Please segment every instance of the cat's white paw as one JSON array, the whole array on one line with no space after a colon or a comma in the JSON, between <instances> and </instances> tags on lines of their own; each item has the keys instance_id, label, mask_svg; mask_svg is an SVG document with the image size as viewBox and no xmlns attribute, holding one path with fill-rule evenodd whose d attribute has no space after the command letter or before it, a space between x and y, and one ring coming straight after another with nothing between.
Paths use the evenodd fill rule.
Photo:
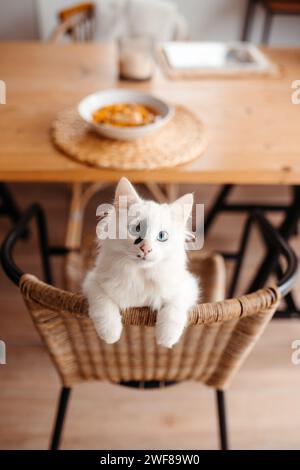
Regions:
<instances>
[{"instance_id":1,"label":"cat's white paw","mask_svg":"<svg viewBox=\"0 0 300 470\"><path fill-rule=\"evenodd\" d=\"M179 340L183 332L184 328L184 324L177 323L173 321L160 324L156 329L156 338L158 345L160 345L168 348L172 348Z\"/></svg>"},{"instance_id":2,"label":"cat's white paw","mask_svg":"<svg viewBox=\"0 0 300 470\"><path fill-rule=\"evenodd\" d=\"M179 340L183 332L185 325L185 321L175 320L169 317L175 316L170 310L165 308L159 312L157 321L155 334L157 342L160 345L168 348L172 348Z\"/></svg>"},{"instance_id":3,"label":"cat's white paw","mask_svg":"<svg viewBox=\"0 0 300 470\"><path fill-rule=\"evenodd\" d=\"M115 312L110 311L105 314L101 313L101 317L95 316L90 315L91 317L98 335L108 344L113 344L119 340L122 332L122 324L121 317L119 311Z\"/></svg>"}]
</instances>

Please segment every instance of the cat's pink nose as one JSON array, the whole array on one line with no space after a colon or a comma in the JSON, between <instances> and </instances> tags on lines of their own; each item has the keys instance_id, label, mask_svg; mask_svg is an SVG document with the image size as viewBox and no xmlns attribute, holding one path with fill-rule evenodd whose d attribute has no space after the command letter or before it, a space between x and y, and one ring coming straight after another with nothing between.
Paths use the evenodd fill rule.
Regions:
<instances>
[{"instance_id":1,"label":"cat's pink nose","mask_svg":"<svg viewBox=\"0 0 300 470\"><path fill-rule=\"evenodd\" d=\"M147 244L145 243L143 244L139 247L142 252L143 252L144 256L145 256L151 252L152 250L152 248Z\"/></svg>"}]
</instances>

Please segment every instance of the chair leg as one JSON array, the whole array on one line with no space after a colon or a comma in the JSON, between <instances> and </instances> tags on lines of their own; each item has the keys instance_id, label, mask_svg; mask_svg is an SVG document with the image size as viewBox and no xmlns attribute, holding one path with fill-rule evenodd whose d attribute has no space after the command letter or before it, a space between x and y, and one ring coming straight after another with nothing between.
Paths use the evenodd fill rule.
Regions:
<instances>
[{"instance_id":1,"label":"chair leg","mask_svg":"<svg viewBox=\"0 0 300 470\"><path fill-rule=\"evenodd\" d=\"M13 225L17 224L22 215L21 211L10 190L7 184L0 182L0 199L2 203L0 210L0 214L8 217L11 221ZM21 236L23 240L27 239L29 235L29 229L25 229Z\"/></svg>"},{"instance_id":2,"label":"chair leg","mask_svg":"<svg viewBox=\"0 0 300 470\"><path fill-rule=\"evenodd\" d=\"M241 38L241 41L247 41L249 37L250 28L251 28L253 20L254 12L255 12L256 0L248 0L244 22Z\"/></svg>"},{"instance_id":3,"label":"chair leg","mask_svg":"<svg viewBox=\"0 0 300 470\"><path fill-rule=\"evenodd\" d=\"M225 399L225 392L222 390L216 390L217 407L218 413L219 434L220 446L220 450L228 450L228 444L227 425L226 420Z\"/></svg>"},{"instance_id":4,"label":"chair leg","mask_svg":"<svg viewBox=\"0 0 300 470\"><path fill-rule=\"evenodd\" d=\"M61 391L57 411L55 423L51 441L50 450L58 450L59 448L62 430L63 428L64 420L67 408L68 402L70 396L71 388L63 387Z\"/></svg>"},{"instance_id":5,"label":"chair leg","mask_svg":"<svg viewBox=\"0 0 300 470\"><path fill-rule=\"evenodd\" d=\"M3 213L8 216L11 220L13 224L17 223L21 216L21 212L14 199L6 184L2 183L0 183L0 199L2 199L3 207Z\"/></svg>"},{"instance_id":6,"label":"chair leg","mask_svg":"<svg viewBox=\"0 0 300 470\"><path fill-rule=\"evenodd\" d=\"M268 44L269 42L270 34L272 23L273 15L271 11L267 10L266 9L265 19L262 37L262 43L264 44Z\"/></svg>"},{"instance_id":7,"label":"chair leg","mask_svg":"<svg viewBox=\"0 0 300 470\"><path fill-rule=\"evenodd\" d=\"M228 184L222 186L214 201L210 210L205 220L205 230L206 236L211 226L219 212L221 211L225 203L228 196L234 187L233 185Z\"/></svg>"},{"instance_id":8,"label":"chair leg","mask_svg":"<svg viewBox=\"0 0 300 470\"><path fill-rule=\"evenodd\" d=\"M286 295L285 300L288 307L289 311L295 314L299 313L299 309L297 306L292 292L290 292Z\"/></svg>"}]
</instances>

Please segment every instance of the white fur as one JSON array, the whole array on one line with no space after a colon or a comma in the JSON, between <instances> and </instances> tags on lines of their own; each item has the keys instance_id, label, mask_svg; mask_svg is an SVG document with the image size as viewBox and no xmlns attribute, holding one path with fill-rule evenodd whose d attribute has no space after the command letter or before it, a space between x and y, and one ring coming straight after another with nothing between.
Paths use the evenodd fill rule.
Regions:
<instances>
[{"instance_id":1,"label":"white fur","mask_svg":"<svg viewBox=\"0 0 300 470\"><path fill-rule=\"evenodd\" d=\"M157 311L156 337L158 344L167 347L172 347L179 339L186 324L188 311L198 300L198 285L196 279L186 268L185 237L185 226L193 205L193 196L188 194L171 204L159 204L155 202L142 200L126 178L121 178L116 191L117 210L120 211L120 196L128 196L131 204L135 204L141 217L147 220L147 234L144 241L152 251L144 259L140 257L142 253L140 247L143 243L134 244L135 237L129 236L125 239L108 239L102 240L94 268L88 273L83 284L83 290L89 301L89 314L100 337L108 343L113 343L119 340L122 330L120 310L130 307L148 306ZM169 236L168 241L162 242L157 240L157 235L162 230L167 231Z\"/></svg>"}]
</instances>

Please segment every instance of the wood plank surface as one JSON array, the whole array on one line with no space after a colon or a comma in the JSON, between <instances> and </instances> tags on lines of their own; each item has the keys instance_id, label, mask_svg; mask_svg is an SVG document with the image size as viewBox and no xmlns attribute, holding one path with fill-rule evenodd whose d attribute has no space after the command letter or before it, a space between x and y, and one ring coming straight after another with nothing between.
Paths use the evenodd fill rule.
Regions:
<instances>
[{"instance_id":1,"label":"wood plank surface","mask_svg":"<svg viewBox=\"0 0 300 470\"><path fill-rule=\"evenodd\" d=\"M300 105L291 104L292 81L300 77L300 49L279 49L269 48L265 50L271 60L280 65L282 73L280 78L225 79L207 80L169 80L158 71L151 83L135 84L118 81L115 48L110 44L55 44L31 43L2 43L0 45L0 79L7 83L7 105L0 105L0 181L116 181L124 171L95 169L75 162L63 155L53 146L50 136L51 125L58 111L75 104L86 95L95 91L112 87L134 88L151 92L170 102L184 104L193 110L204 122L207 128L209 143L206 152L198 159L186 165L170 169L151 171L125 171L126 175L136 182L150 181L191 183L300 184Z\"/></svg>"}]
</instances>

